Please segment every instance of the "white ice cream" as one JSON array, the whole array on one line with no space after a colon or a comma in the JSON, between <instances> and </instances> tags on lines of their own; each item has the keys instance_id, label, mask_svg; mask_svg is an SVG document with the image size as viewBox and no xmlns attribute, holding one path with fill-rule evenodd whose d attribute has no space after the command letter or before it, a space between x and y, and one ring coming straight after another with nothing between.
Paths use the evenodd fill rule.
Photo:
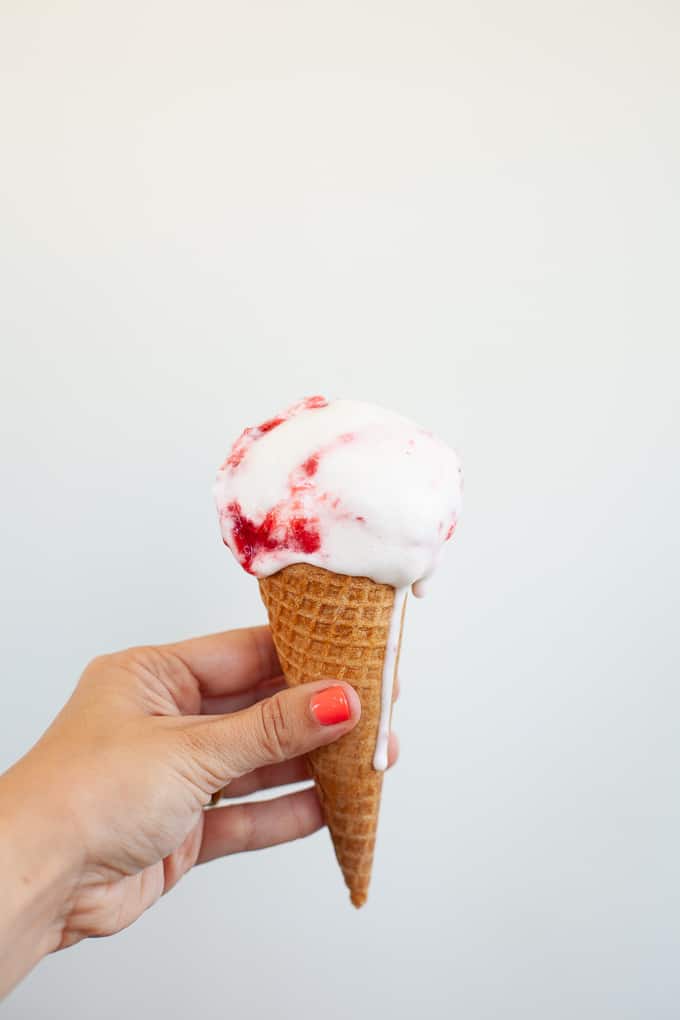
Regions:
<instances>
[{"instance_id":1,"label":"white ice cream","mask_svg":"<svg viewBox=\"0 0 680 1020\"><path fill-rule=\"evenodd\" d=\"M432 574L443 546L456 527L461 503L461 469L456 453L428 431L390 411L368 403L312 397L300 402L275 418L243 432L218 474L215 489L222 537L244 568L258 577L267 576L292 563L305 562L348 575L368 577L396 588L394 615L383 679L383 710L374 767L385 768L392 682L401 611L408 586L420 596L424 580Z\"/></svg>"}]
</instances>

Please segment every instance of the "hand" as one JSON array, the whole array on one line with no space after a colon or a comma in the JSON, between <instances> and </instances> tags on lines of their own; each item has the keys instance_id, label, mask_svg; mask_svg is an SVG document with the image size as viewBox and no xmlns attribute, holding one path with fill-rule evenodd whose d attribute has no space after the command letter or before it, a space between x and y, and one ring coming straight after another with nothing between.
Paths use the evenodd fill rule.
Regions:
<instances>
[{"instance_id":1,"label":"hand","mask_svg":"<svg viewBox=\"0 0 680 1020\"><path fill-rule=\"evenodd\" d=\"M12 860L19 861L30 882L33 857L51 890L40 902L52 904L52 917L42 917L43 937L28 942L46 952L67 946L85 937L112 934L133 922L195 864L242 850L257 849L309 835L324 824L314 787L269 800L204 810L219 790L232 797L310 779L303 754L339 738L355 726L361 712L358 697L349 685L328 680L286 689L268 628L261 627L225 633L166 646L136 648L95 659L85 671L71 699L38 744L0 780L0 817L14 837ZM310 704L315 694L333 685L351 713L345 721L325 726L317 721ZM395 739L390 746L390 765L397 758ZM0 972L3 964L3 932L0 926ZM23 970L14 963L14 979Z\"/></svg>"}]
</instances>

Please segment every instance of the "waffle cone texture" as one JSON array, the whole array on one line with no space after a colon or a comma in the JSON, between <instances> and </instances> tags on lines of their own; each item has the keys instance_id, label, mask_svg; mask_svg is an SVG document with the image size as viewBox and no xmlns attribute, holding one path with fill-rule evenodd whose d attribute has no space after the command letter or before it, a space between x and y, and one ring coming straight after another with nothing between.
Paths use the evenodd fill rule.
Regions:
<instances>
[{"instance_id":1,"label":"waffle cone texture","mask_svg":"<svg viewBox=\"0 0 680 1020\"><path fill-rule=\"evenodd\" d=\"M362 711L360 721L352 731L335 742L312 752L308 757L334 848L354 905L359 908L366 902L372 867L383 777L383 773L372 768L380 717L383 667L395 597L395 588L366 578L338 574L303 563L289 566L259 581L262 598L268 613L273 638L287 684L291 686L319 679L340 679L352 684L361 699ZM397 650L395 674L400 654Z\"/></svg>"}]
</instances>

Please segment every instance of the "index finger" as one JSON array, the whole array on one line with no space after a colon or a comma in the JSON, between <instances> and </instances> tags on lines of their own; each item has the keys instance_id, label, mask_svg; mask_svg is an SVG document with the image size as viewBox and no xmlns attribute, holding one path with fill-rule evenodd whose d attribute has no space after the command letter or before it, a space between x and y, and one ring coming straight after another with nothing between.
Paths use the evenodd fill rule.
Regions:
<instances>
[{"instance_id":1,"label":"index finger","mask_svg":"<svg viewBox=\"0 0 680 1020\"><path fill-rule=\"evenodd\" d=\"M216 697L243 692L271 678L281 675L281 669L271 635L270 629L266 626L239 629L192 639L164 646L166 650L177 656L195 677L203 697Z\"/></svg>"}]
</instances>

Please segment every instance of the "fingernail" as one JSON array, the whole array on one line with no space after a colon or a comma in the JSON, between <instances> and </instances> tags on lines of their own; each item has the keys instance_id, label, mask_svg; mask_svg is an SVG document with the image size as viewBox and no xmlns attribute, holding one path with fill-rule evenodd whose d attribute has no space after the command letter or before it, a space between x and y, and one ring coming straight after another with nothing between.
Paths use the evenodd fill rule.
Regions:
<instances>
[{"instance_id":1,"label":"fingernail","mask_svg":"<svg viewBox=\"0 0 680 1020\"><path fill-rule=\"evenodd\" d=\"M351 715L350 705L344 688L340 686L332 686L314 694L311 699L310 706L312 713L318 722L324 726L334 725L348 720Z\"/></svg>"}]
</instances>

